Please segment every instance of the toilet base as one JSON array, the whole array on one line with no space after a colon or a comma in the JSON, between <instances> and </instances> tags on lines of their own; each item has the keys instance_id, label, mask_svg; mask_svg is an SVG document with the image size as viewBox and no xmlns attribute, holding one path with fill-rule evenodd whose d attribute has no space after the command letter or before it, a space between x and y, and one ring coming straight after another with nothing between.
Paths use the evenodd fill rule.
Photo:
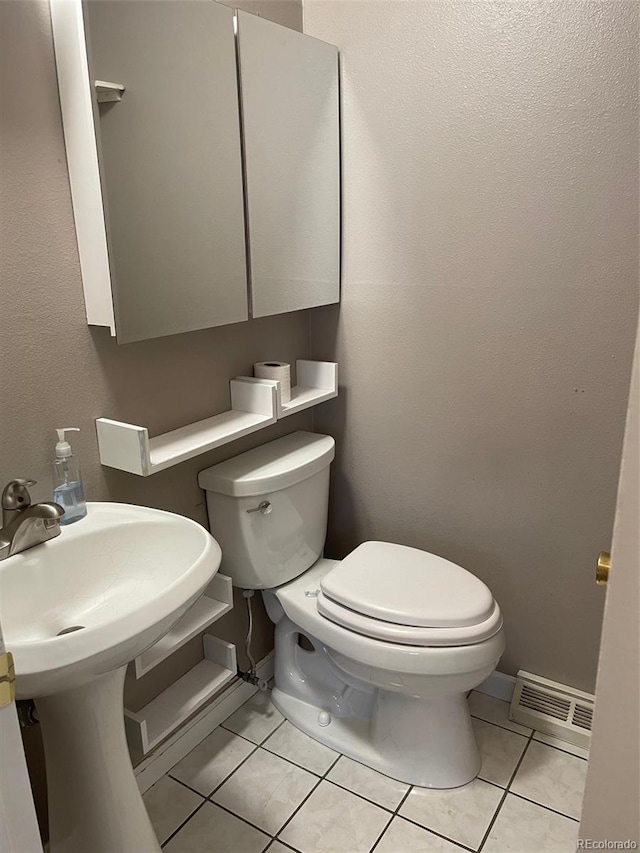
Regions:
<instances>
[{"instance_id":1,"label":"toilet base","mask_svg":"<svg viewBox=\"0 0 640 853\"><path fill-rule=\"evenodd\" d=\"M394 779L417 786L438 789L459 787L471 781L479 771L481 762L471 724L466 698L463 694L432 701L378 690L373 717L334 716L275 687L272 693L272 700L277 709L293 724L320 743Z\"/></svg>"},{"instance_id":2,"label":"toilet base","mask_svg":"<svg viewBox=\"0 0 640 853\"><path fill-rule=\"evenodd\" d=\"M462 686L452 679L441 682L432 678L429 694L419 696L387 690L369 683L338 666L331 651L311 634L305 633L313 648L303 648L299 641L300 629L284 615L275 626L275 687L272 694L273 703L290 722L316 740L353 759L397 780L427 788L453 788L466 784L477 775L481 762L472 727L465 691L481 681L484 673Z\"/></svg>"}]
</instances>

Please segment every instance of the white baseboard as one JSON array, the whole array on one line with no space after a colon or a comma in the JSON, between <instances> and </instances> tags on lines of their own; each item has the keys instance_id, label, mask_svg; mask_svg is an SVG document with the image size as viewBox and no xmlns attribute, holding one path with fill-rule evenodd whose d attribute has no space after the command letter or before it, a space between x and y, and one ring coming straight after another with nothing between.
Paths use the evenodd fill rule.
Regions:
<instances>
[{"instance_id":1,"label":"white baseboard","mask_svg":"<svg viewBox=\"0 0 640 853\"><path fill-rule=\"evenodd\" d=\"M505 701L510 702L514 692L516 680L515 677L496 671L477 687L474 689L477 691Z\"/></svg>"},{"instance_id":2,"label":"white baseboard","mask_svg":"<svg viewBox=\"0 0 640 853\"><path fill-rule=\"evenodd\" d=\"M135 773L140 791L144 793L172 767L185 756L249 698L257 692L257 688L237 677L217 698L181 727L135 768ZM273 677L274 665L273 652L270 652L257 666L258 677L268 680Z\"/></svg>"}]
</instances>

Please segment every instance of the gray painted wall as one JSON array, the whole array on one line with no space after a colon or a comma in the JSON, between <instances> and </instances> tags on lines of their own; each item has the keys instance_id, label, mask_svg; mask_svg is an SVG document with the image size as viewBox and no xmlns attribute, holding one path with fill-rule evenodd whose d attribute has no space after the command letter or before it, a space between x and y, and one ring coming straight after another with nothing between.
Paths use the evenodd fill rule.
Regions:
<instances>
[{"instance_id":1,"label":"gray painted wall","mask_svg":"<svg viewBox=\"0 0 640 853\"><path fill-rule=\"evenodd\" d=\"M638 243L637 2L387 2L383 0L304 0L305 32L336 44L341 50L344 196L342 305L312 312L312 356L339 360L342 396L315 411L315 430L334 434L339 448L334 471L328 555L340 557L361 540L379 538L424 548L464 565L488 583L505 612L508 649L499 668L513 674L519 667L591 691L594 685L604 595L593 583L594 560L610 543L638 297Z\"/></svg>"}]
</instances>

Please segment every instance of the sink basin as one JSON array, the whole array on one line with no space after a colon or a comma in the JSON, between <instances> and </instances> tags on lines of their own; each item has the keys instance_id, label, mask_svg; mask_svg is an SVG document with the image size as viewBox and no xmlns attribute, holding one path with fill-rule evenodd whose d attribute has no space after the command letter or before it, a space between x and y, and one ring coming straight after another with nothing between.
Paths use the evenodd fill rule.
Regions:
<instances>
[{"instance_id":1,"label":"sink basin","mask_svg":"<svg viewBox=\"0 0 640 853\"><path fill-rule=\"evenodd\" d=\"M171 513L132 505L89 502L87 517L63 529L59 537L0 562L0 613L6 644L14 655L17 698L35 698L42 729L46 757L50 820L50 853L155 853L159 848L138 791L127 748L123 720L123 687L127 663L165 635L202 593L220 567L221 549L207 531L194 521Z\"/></svg>"},{"instance_id":2,"label":"sink basin","mask_svg":"<svg viewBox=\"0 0 640 853\"><path fill-rule=\"evenodd\" d=\"M60 537L0 562L0 616L8 649L12 649L17 673L16 690L18 698L35 698L62 691L126 664L164 635L198 598L219 567L222 552L216 542L204 528L192 520L163 511L115 503L89 503L87 518L63 528Z\"/></svg>"}]
</instances>

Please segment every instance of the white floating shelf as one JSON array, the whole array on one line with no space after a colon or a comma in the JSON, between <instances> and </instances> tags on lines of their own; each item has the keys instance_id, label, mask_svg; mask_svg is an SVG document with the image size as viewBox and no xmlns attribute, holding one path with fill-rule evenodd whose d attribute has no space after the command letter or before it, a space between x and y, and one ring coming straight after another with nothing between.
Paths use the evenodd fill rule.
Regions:
<instances>
[{"instance_id":1,"label":"white floating shelf","mask_svg":"<svg viewBox=\"0 0 640 853\"><path fill-rule=\"evenodd\" d=\"M297 385L291 388L290 402L282 403L280 381L260 379L253 377L237 377L238 380L250 383L260 383L276 388L276 410L277 418L281 419L338 396L338 363L305 360L296 360Z\"/></svg>"},{"instance_id":2,"label":"white floating shelf","mask_svg":"<svg viewBox=\"0 0 640 853\"><path fill-rule=\"evenodd\" d=\"M100 460L102 465L142 476L148 476L245 436L274 423L278 420L338 396L338 363L297 360L296 365L298 384L291 389L291 400L287 403L281 402L280 382L249 377L238 377L230 382L231 410L150 439L148 428L105 418L97 418L96 423Z\"/></svg>"},{"instance_id":3,"label":"white floating shelf","mask_svg":"<svg viewBox=\"0 0 640 853\"><path fill-rule=\"evenodd\" d=\"M139 711L135 712L124 709L127 737L132 748L139 753L147 754L208 701L237 674L236 653L235 646L205 634L203 640L205 658L173 684Z\"/></svg>"},{"instance_id":4,"label":"white floating shelf","mask_svg":"<svg viewBox=\"0 0 640 853\"><path fill-rule=\"evenodd\" d=\"M203 631L233 607L233 592L231 578L217 572L203 595L175 625L169 632L150 648L134 659L134 669L136 678L140 678L161 662Z\"/></svg>"},{"instance_id":5,"label":"white floating shelf","mask_svg":"<svg viewBox=\"0 0 640 853\"><path fill-rule=\"evenodd\" d=\"M96 80L94 83L98 103L115 102L121 101L123 93L125 92L125 86L121 84L106 81Z\"/></svg>"},{"instance_id":6,"label":"white floating shelf","mask_svg":"<svg viewBox=\"0 0 640 853\"><path fill-rule=\"evenodd\" d=\"M158 436L149 438L148 428L99 417L96 422L100 460L103 465L143 476L148 476L247 435L276 422L277 417L276 400L277 389L262 383L249 383L233 379L230 383L231 399L231 410Z\"/></svg>"}]
</instances>

